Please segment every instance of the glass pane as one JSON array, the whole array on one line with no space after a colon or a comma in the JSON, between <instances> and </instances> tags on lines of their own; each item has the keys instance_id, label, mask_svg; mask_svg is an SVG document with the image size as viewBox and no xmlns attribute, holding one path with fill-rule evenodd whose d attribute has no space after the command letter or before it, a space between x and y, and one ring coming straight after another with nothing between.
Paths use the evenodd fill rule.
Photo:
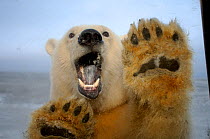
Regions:
<instances>
[{"instance_id":1,"label":"glass pane","mask_svg":"<svg viewBox=\"0 0 210 139\"><path fill-rule=\"evenodd\" d=\"M87 24L99 24L110 27L117 35L123 35L127 33L129 29L130 23L136 22L141 18L151 18L155 17L164 23L167 23L175 18L180 25L188 35L189 39L189 43L194 52L193 61L193 80L195 89L192 95L192 106L191 110L193 131L193 138L208 138L207 132L210 126L210 103L208 95L208 87L205 56L204 51L204 47L200 4L200 0L185 0L181 1L155 0L108 0L100 1L94 0L72 1L38 0L34 1L18 0L0 0L0 31L1 29L0 38L1 45L0 58L0 127L0 138L8 139L15 138L21 139L26 128L30 117L30 113L41 106L49 100L50 84L50 79L49 75L50 67L50 57L45 50L45 43L50 38L55 38L60 39L67 30L76 25Z\"/></svg>"}]
</instances>

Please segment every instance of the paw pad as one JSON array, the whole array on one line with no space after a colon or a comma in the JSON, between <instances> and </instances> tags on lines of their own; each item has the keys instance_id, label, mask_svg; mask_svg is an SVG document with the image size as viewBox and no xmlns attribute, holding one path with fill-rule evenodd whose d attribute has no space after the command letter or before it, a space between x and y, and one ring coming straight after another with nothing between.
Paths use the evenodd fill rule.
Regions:
<instances>
[{"instance_id":1,"label":"paw pad","mask_svg":"<svg viewBox=\"0 0 210 139\"><path fill-rule=\"evenodd\" d=\"M138 40L137 35L133 33L130 40L133 45L138 45Z\"/></svg>"},{"instance_id":2,"label":"paw pad","mask_svg":"<svg viewBox=\"0 0 210 139\"><path fill-rule=\"evenodd\" d=\"M175 32L172 37L173 41L175 41L179 40L179 37L177 33Z\"/></svg>"},{"instance_id":3,"label":"paw pad","mask_svg":"<svg viewBox=\"0 0 210 139\"><path fill-rule=\"evenodd\" d=\"M144 28L143 27L142 34L145 40L148 40L146 41L150 40L150 36L151 38L149 30L150 29Z\"/></svg>"},{"instance_id":4,"label":"paw pad","mask_svg":"<svg viewBox=\"0 0 210 139\"><path fill-rule=\"evenodd\" d=\"M69 132L67 129L61 128L55 127L57 126L51 127L46 125L42 127L40 131L41 135L45 137L52 136L57 136L65 138L75 139L75 135Z\"/></svg>"},{"instance_id":5,"label":"paw pad","mask_svg":"<svg viewBox=\"0 0 210 139\"><path fill-rule=\"evenodd\" d=\"M134 73L133 76L136 76L141 73L145 73L147 70L151 69L155 69L156 67L155 63L155 59L151 59L148 63L143 64L138 72Z\"/></svg>"},{"instance_id":6,"label":"paw pad","mask_svg":"<svg viewBox=\"0 0 210 139\"><path fill-rule=\"evenodd\" d=\"M157 37L161 37L163 34L162 30L159 26L157 27L156 28L156 33Z\"/></svg>"},{"instance_id":7,"label":"paw pad","mask_svg":"<svg viewBox=\"0 0 210 139\"><path fill-rule=\"evenodd\" d=\"M63 107L63 109L66 113L68 111L70 106L70 102L66 103Z\"/></svg>"},{"instance_id":8,"label":"paw pad","mask_svg":"<svg viewBox=\"0 0 210 139\"><path fill-rule=\"evenodd\" d=\"M143 64L142 65L139 71L138 71L133 74L134 78L136 76L138 76L138 74L147 72L148 70L152 70L156 68L165 69L169 70L167 71L175 72L179 69L180 65L178 61L179 60L173 59L169 59L164 56L161 57L153 58L148 61L147 63Z\"/></svg>"},{"instance_id":9,"label":"paw pad","mask_svg":"<svg viewBox=\"0 0 210 139\"><path fill-rule=\"evenodd\" d=\"M59 99L56 101L52 101L36 111L35 112L32 116L33 119L31 125L29 129L29 134L33 137L35 133L36 135L35 139L36 138L40 138L44 137L49 138L69 138L73 139L76 138L80 138L84 136L91 136L93 128L92 124L94 124L92 116L93 116L93 112L91 107L89 103L88 104L85 100L73 99L69 100L71 101L67 101L63 99Z\"/></svg>"},{"instance_id":10,"label":"paw pad","mask_svg":"<svg viewBox=\"0 0 210 139\"><path fill-rule=\"evenodd\" d=\"M173 71L174 72L178 70L180 65L178 61L175 59L171 59L171 60L166 58L166 57L163 56L159 58L160 62L159 60L159 68L166 69L170 71Z\"/></svg>"},{"instance_id":11,"label":"paw pad","mask_svg":"<svg viewBox=\"0 0 210 139\"><path fill-rule=\"evenodd\" d=\"M82 107L81 106L77 106L74 111L73 114L74 112L74 116L78 116L80 114Z\"/></svg>"},{"instance_id":12,"label":"paw pad","mask_svg":"<svg viewBox=\"0 0 210 139\"><path fill-rule=\"evenodd\" d=\"M55 112L56 108L55 109L55 105L51 105L50 108L50 109L51 112Z\"/></svg>"},{"instance_id":13,"label":"paw pad","mask_svg":"<svg viewBox=\"0 0 210 139\"><path fill-rule=\"evenodd\" d=\"M83 117L82 121L83 123L87 123L90 117L90 114L88 113Z\"/></svg>"}]
</instances>

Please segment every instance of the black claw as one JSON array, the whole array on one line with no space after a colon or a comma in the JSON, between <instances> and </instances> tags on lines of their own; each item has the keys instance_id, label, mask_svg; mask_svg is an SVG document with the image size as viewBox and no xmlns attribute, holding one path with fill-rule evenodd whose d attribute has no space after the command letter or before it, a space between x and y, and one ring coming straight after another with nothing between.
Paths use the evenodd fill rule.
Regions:
<instances>
[{"instance_id":1,"label":"black claw","mask_svg":"<svg viewBox=\"0 0 210 139\"><path fill-rule=\"evenodd\" d=\"M70 102L68 103L67 103L63 106L63 110L66 112L67 112L70 106Z\"/></svg>"},{"instance_id":2,"label":"black claw","mask_svg":"<svg viewBox=\"0 0 210 139\"><path fill-rule=\"evenodd\" d=\"M156 27L156 33L157 37L161 37L163 34L162 29L160 27Z\"/></svg>"},{"instance_id":3,"label":"black claw","mask_svg":"<svg viewBox=\"0 0 210 139\"><path fill-rule=\"evenodd\" d=\"M55 105L51 105L50 110L52 112L54 112L56 108L55 109Z\"/></svg>"},{"instance_id":4,"label":"black claw","mask_svg":"<svg viewBox=\"0 0 210 139\"><path fill-rule=\"evenodd\" d=\"M138 40L137 35L133 33L130 40L133 45L138 45Z\"/></svg>"},{"instance_id":5,"label":"black claw","mask_svg":"<svg viewBox=\"0 0 210 139\"><path fill-rule=\"evenodd\" d=\"M82 121L83 123L87 123L88 122L90 117L88 112L83 118Z\"/></svg>"},{"instance_id":6,"label":"black claw","mask_svg":"<svg viewBox=\"0 0 210 139\"><path fill-rule=\"evenodd\" d=\"M78 116L80 114L82 106L81 108L81 106L77 106L74 111L74 116Z\"/></svg>"},{"instance_id":7,"label":"black claw","mask_svg":"<svg viewBox=\"0 0 210 139\"><path fill-rule=\"evenodd\" d=\"M175 41L179 40L179 36L178 36L177 32L175 32L172 37L173 41Z\"/></svg>"},{"instance_id":8,"label":"black claw","mask_svg":"<svg viewBox=\"0 0 210 139\"><path fill-rule=\"evenodd\" d=\"M149 29L145 28L143 28L142 33L143 36L145 40L150 40L150 36Z\"/></svg>"}]
</instances>

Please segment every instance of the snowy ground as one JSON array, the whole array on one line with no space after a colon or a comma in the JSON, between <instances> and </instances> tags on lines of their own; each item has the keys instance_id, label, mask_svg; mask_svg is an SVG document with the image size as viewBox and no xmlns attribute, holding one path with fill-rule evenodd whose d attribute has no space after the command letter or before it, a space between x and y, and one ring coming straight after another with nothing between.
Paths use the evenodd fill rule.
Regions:
<instances>
[{"instance_id":1,"label":"snowy ground","mask_svg":"<svg viewBox=\"0 0 210 139\"><path fill-rule=\"evenodd\" d=\"M208 83L207 79L195 79L194 82L195 91L192 94L192 103L191 108L192 126L192 139L210 139L210 101L209 92Z\"/></svg>"},{"instance_id":2,"label":"snowy ground","mask_svg":"<svg viewBox=\"0 0 210 139\"><path fill-rule=\"evenodd\" d=\"M0 139L23 139L23 132L24 134L26 127L27 129L27 124L30 118L30 113L34 110L41 106L43 103L48 101L50 83L49 82L49 78L48 74L14 73L0 73Z\"/></svg>"},{"instance_id":3,"label":"snowy ground","mask_svg":"<svg viewBox=\"0 0 210 139\"><path fill-rule=\"evenodd\" d=\"M0 139L23 139L23 134L27 127L27 124L30 118L30 113L39 107L43 104L48 101L49 97L49 90L50 86L48 74L38 73L10 73L0 72ZM195 88L195 92L192 93L192 104L191 109L192 121L193 121L192 125L193 131L192 135L192 139L210 139L210 102L207 79L194 79Z\"/></svg>"}]
</instances>

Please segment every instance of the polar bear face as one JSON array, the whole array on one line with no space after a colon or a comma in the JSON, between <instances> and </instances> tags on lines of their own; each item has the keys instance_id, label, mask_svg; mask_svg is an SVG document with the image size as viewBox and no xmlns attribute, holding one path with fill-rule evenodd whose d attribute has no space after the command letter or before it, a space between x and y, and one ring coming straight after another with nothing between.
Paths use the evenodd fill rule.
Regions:
<instances>
[{"instance_id":1,"label":"polar bear face","mask_svg":"<svg viewBox=\"0 0 210 139\"><path fill-rule=\"evenodd\" d=\"M125 95L123 94L122 79L122 65L121 56L122 46L121 41L118 36L114 34L111 30L106 27L99 25L84 25L82 26L77 26L72 28L66 33L62 39L58 41L53 39L51 39L47 42L46 47L47 52L51 55L52 60L51 79L51 99L55 99L59 97L69 97L75 95L78 97L83 97L90 100L93 104L98 105L99 102L102 105L106 105L106 101L110 105L113 100L113 105L119 105L124 99ZM111 108L112 106L108 106L106 107Z\"/></svg>"}]
</instances>

